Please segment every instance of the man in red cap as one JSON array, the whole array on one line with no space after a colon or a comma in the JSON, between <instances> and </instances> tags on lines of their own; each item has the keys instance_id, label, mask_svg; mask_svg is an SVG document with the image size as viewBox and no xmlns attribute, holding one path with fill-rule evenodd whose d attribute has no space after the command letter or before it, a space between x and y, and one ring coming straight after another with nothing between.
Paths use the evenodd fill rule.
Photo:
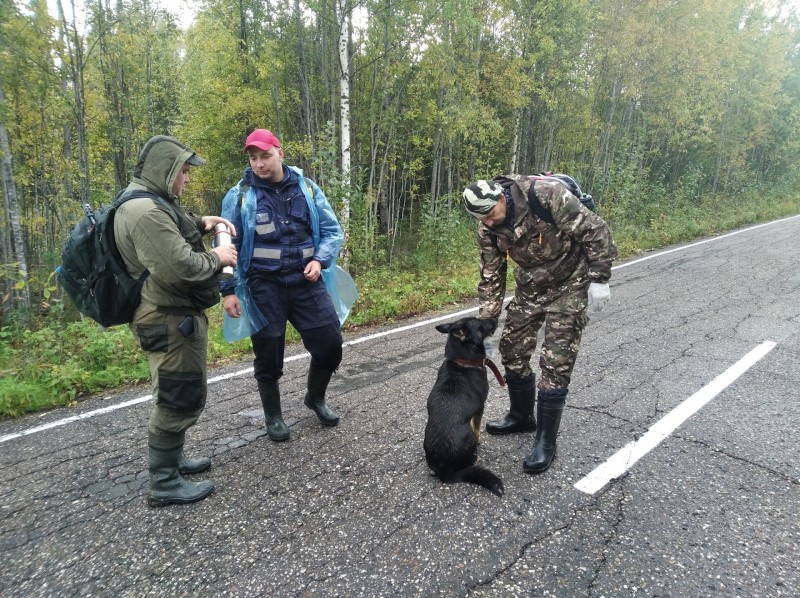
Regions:
<instances>
[{"instance_id":1,"label":"man in red cap","mask_svg":"<svg viewBox=\"0 0 800 598\"><path fill-rule=\"evenodd\" d=\"M221 283L227 325L233 320L247 314L254 355L254 370L265 415L268 437L274 441L287 441L291 432L282 417L279 383L283 368L286 325L289 321L300 335L311 356L304 404L316 414L322 425L332 427L338 424L340 415L326 404L325 397L330 380L342 359L341 321L330 292L323 280L323 271L332 271L345 237L334 212L321 189L298 168L285 165L280 140L268 129L256 129L247 137L244 148L251 165L244 170L242 180L227 193L222 203L222 214L232 222L240 235L232 240L240 255L234 280Z\"/></svg>"},{"instance_id":2,"label":"man in red cap","mask_svg":"<svg viewBox=\"0 0 800 598\"><path fill-rule=\"evenodd\" d=\"M275 183L279 183L284 179L283 164L283 151L279 140L272 132L266 129L256 129L247 138L245 144L245 151L249 156L253 172L260 178Z\"/></svg>"}]
</instances>

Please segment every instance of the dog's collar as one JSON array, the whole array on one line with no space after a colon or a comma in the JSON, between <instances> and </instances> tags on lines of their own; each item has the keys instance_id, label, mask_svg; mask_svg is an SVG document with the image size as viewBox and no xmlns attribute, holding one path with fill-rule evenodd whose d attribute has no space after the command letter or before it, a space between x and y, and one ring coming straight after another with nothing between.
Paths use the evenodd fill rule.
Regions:
<instances>
[{"instance_id":1,"label":"dog's collar","mask_svg":"<svg viewBox=\"0 0 800 598\"><path fill-rule=\"evenodd\" d=\"M453 359L449 360L459 365L465 367L476 367L474 368L482 367L484 368L488 366L492 371L501 387L505 387L506 385L505 381L498 368L494 362L489 358L487 357L483 359L468 360L470 359Z\"/></svg>"}]
</instances>

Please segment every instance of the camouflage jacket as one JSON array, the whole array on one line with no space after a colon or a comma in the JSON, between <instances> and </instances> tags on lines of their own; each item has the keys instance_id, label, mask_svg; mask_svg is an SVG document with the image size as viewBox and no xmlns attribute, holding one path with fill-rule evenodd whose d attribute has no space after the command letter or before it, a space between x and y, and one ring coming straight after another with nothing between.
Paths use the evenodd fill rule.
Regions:
<instances>
[{"instance_id":1,"label":"camouflage jacket","mask_svg":"<svg viewBox=\"0 0 800 598\"><path fill-rule=\"evenodd\" d=\"M552 213L555 224L548 224L529 209L527 197L531 182L526 176L511 174L493 179L509 190L513 203L513 222L506 221L490 228L482 223L478 223L478 240L481 264L481 279L478 286L481 317L496 317L500 315L506 288L507 257L516 262L515 279L517 285L549 288L575 276L585 276L588 282L606 283L610 278L612 262L618 254L608 224L598 215L588 209L560 183L543 180L533 181L537 195L543 207Z\"/></svg>"}]
</instances>

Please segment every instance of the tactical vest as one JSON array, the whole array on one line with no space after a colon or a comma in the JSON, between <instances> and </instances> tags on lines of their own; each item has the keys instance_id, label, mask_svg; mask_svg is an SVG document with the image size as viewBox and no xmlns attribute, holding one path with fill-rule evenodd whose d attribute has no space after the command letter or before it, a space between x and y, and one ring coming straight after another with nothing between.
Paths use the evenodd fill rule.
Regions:
<instances>
[{"instance_id":1,"label":"tactical vest","mask_svg":"<svg viewBox=\"0 0 800 598\"><path fill-rule=\"evenodd\" d=\"M208 279L205 283L195 284L188 290L187 297L193 306L200 311L217 304L219 300L219 284L215 276ZM191 247L192 251L200 253L207 252L202 236L194 220L188 216L181 206L174 203L172 205L175 212L179 217L178 222L179 232Z\"/></svg>"},{"instance_id":2,"label":"tactical vest","mask_svg":"<svg viewBox=\"0 0 800 598\"><path fill-rule=\"evenodd\" d=\"M284 273L301 272L314 256L315 250L310 223L310 216L307 201L299 183L283 185L275 191L259 187L253 187L256 197L255 230L251 268L271 273Z\"/></svg>"}]
</instances>

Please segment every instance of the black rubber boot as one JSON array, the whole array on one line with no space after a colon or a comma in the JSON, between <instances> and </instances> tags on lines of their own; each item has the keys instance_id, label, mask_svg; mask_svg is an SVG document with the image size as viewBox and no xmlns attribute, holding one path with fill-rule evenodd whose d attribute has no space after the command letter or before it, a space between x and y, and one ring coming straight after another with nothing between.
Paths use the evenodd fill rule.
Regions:
<instances>
[{"instance_id":1,"label":"black rubber boot","mask_svg":"<svg viewBox=\"0 0 800 598\"><path fill-rule=\"evenodd\" d=\"M510 402L510 411L503 419L489 422L485 426L487 432L494 435L499 435L523 432L532 432L536 430L536 421L533 415L533 411L536 393L535 374L522 378L507 371L506 378Z\"/></svg>"},{"instance_id":2,"label":"black rubber boot","mask_svg":"<svg viewBox=\"0 0 800 598\"><path fill-rule=\"evenodd\" d=\"M556 441L565 404L567 389L556 389L540 391L537 407L538 427L531 453L523 460L523 470L528 473L540 473L546 471L550 466L556 451Z\"/></svg>"},{"instance_id":3,"label":"black rubber boot","mask_svg":"<svg viewBox=\"0 0 800 598\"><path fill-rule=\"evenodd\" d=\"M282 416L279 385L277 381L258 380L258 386L263 409L265 415L267 435L273 441L278 442L290 439L290 430L283 420Z\"/></svg>"},{"instance_id":4,"label":"black rubber boot","mask_svg":"<svg viewBox=\"0 0 800 598\"><path fill-rule=\"evenodd\" d=\"M209 480L195 483L184 479L178 471L178 466L185 439L185 433L162 435L149 434L149 464L150 482L148 492L148 502L150 506L157 507L172 504L187 504L201 500L211 494L214 490L214 483Z\"/></svg>"},{"instance_id":5,"label":"black rubber boot","mask_svg":"<svg viewBox=\"0 0 800 598\"><path fill-rule=\"evenodd\" d=\"M333 372L321 369L311 364L308 371L307 390L304 401L304 405L315 412L322 425L329 427L333 427L337 425L341 416L326 404L325 397L328 385L332 376Z\"/></svg>"},{"instance_id":6,"label":"black rubber boot","mask_svg":"<svg viewBox=\"0 0 800 598\"><path fill-rule=\"evenodd\" d=\"M182 451L179 459L178 472L183 475L196 474L208 470L211 466L211 459L206 457L192 458L186 456Z\"/></svg>"}]
</instances>

